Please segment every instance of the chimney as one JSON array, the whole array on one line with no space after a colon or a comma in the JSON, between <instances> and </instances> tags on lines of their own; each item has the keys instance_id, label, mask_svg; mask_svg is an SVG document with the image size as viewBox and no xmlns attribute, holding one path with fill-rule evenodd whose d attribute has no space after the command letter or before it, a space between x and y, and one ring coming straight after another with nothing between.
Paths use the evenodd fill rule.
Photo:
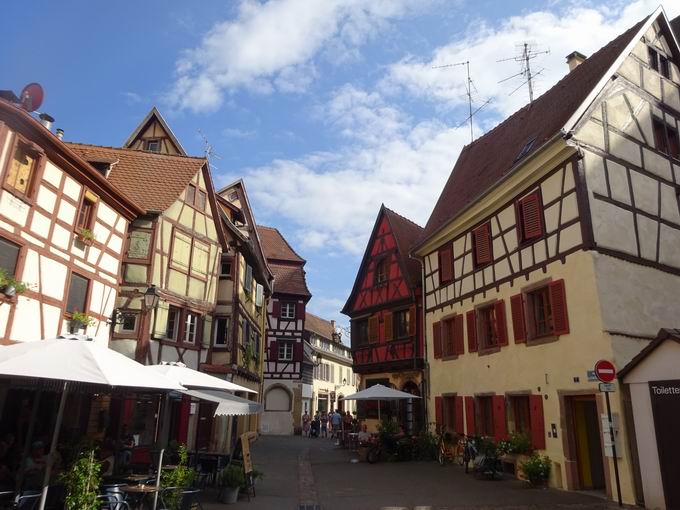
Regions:
<instances>
[{"instance_id":1,"label":"chimney","mask_svg":"<svg viewBox=\"0 0 680 510\"><path fill-rule=\"evenodd\" d=\"M64 130L61 128L57 128L56 131L56 137L61 140L63 139L64 134Z\"/></svg>"},{"instance_id":2,"label":"chimney","mask_svg":"<svg viewBox=\"0 0 680 510\"><path fill-rule=\"evenodd\" d=\"M569 72L573 71L576 67L585 61L588 57L577 51L575 51L566 56L566 60L569 67Z\"/></svg>"},{"instance_id":3,"label":"chimney","mask_svg":"<svg viewBox=\"0 0 680 510\"><path fill-rule=\"evenodd\" d=\"M52 124L53 123L55 119L48 114L42 112L39 116L40 122L46 129L51 130Z\"/></svg>"}]
</instances>

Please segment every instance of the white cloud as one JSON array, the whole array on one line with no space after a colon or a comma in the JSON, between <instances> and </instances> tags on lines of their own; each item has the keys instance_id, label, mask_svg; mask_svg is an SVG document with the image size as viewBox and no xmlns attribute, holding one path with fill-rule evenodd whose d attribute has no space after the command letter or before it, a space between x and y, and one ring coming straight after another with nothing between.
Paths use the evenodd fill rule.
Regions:
<instances>
[{"instance_id":1,"label":"white cloud","mask_svg":"<svg viewBox=\"0 0 680 510\"><path fill-rule=\"evenodd\" d=\"M165 100L174 108L205 112L214 111L221 106L225 92L243 87L255 92L268 93L276 89L286 92L304 91L316 76L313 60L326 49L336 56L350 54L370 38L375 36L391 21L417 8L422 8L425 2L416 3L406 0L271 0L264 2L253 0L242 0L234 19L217 23L204 37L199 47L185 51L176 64L177 78Z\"/></svg>"},{"instance_id":2,"label":"white cloud","mask_svg":"<svg viewBox=\"0 0 680 510\"><path fill-rule=\"evenodd\" d=\"M546 10L530 12L508 18L497 26L490 26L484 19L473 22L463 35L436 49L426 58L409 56L390 66L387 76L381 81L380 88L384 94L397 94L404 91L417 98L431 101L439 107L450 108L467 104L465 67L461 66L442 68L435 67L470 60L472 78L477 90L478 105L488 98L493 100L487 109L506 117L528 102L527 86L523 87L511 96L509 94L524 81L519 77L502 83L498 82L519 72L519 64L513 61L496 62L501 59L515 56L517 42L534 41L537 50L550 50L550 55L541 55L531 62L534 72L544 68L535 82L537 90L535 97L544 92L566 74L568 69L564 57L575 50L589 55L652 12L658 6L659 0L639 0L623 6L586 7L570 2L562 4L553 11ZM667 13L671 18L680 13L680 2L666 2Z\"/></svg>"},{"instance_id":3,"label":"white cloud","mask_svg":"<svg viewBox=\"0 0 680 510\"><path fill-rule=\"evenodd\" d=\"M257 137L257 132L250 130L243 130L235 128L224 128L223 133L227 138L246 139L251 139Z\"/></svg>"}]
</instances>

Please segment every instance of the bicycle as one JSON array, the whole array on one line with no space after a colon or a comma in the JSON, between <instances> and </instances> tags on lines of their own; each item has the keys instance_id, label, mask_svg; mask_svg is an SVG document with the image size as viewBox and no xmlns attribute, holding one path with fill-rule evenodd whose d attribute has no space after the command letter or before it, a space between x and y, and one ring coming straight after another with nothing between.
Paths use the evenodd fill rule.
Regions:
<instances>
[{"instance_id":1,"label":"bicycle","mask_svg":"<svg viewBox=\"0 0 680 510\"><path fill-rule=\"evenodd\" d=\"M437 459L439 464L443 466L449 463L453 463L455 460L455 453L452 449L450 445L454 442L453 436L448 432L443 432L439 434L438 445L438 454Z\"/></svg>"}]
</instances>

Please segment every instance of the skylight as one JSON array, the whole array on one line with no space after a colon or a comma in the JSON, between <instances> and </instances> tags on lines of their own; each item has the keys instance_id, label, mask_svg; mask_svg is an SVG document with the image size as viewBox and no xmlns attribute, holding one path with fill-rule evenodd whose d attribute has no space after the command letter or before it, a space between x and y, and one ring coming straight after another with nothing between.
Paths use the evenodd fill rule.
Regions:
<instances>
[{"instance_id":1,"label":"skylight","mask_svg":"<svg viewBox=\"0 0 680 510\"><path fill-rule=\"evenodd\" d=\"M535 141L535 137L530 139L529 139L520 152L516 158L515 161L516 162L520 160L526 156L530 151L532 148Z\"/></svg>"}]
</instances>

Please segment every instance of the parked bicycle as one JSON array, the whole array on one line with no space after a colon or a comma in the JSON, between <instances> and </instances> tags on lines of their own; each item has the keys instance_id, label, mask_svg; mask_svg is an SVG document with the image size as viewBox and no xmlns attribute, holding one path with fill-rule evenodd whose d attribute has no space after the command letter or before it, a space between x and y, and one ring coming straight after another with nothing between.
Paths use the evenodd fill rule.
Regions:
<instances>
[{"instance_id":1,"label":"parked bicycle","mask_svg":"<svg viewBox=\"0 0 680 510\"><path fill-rule=\"evenodd\" d=\"M451 432L443 432L439 434L438 445L438 463L443 466L449 463L454 463L463 465L464 453L464 436L459 436L449 433Z\"/></svg>"}]
</instances>

